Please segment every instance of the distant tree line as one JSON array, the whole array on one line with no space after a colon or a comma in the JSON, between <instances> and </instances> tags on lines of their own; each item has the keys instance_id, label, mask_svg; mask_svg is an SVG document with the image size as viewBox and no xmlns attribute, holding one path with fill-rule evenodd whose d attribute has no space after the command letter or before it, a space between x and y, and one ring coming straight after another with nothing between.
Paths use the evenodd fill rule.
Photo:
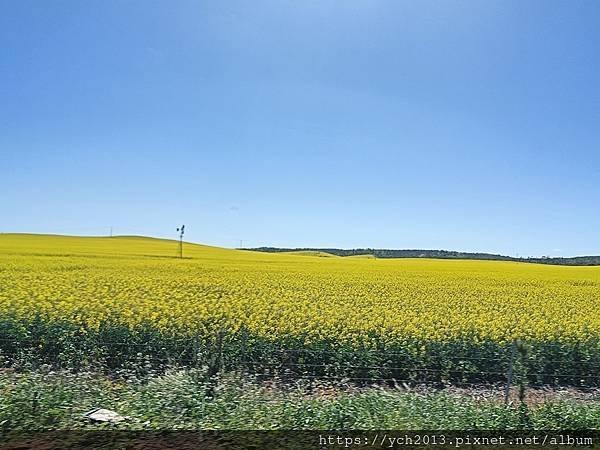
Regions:
<instances>
[{"instance_id":1,"label":"distant tree line","mask_svg":"<svg viewBox=\"0 0 600 450\"><path fill-rule=\"evenodd\" d=\"M585 266L591 266L600 265L600 256L556 257L538 257L520 258L496 254L463 252L442 250L409 250L387 249L373 249L369 248L355 249L319 248L295 248L259 247L246 250L276 253L298 251L316 251L325 252L342 257L364 255L372 255L377 258L419 258L452 259L493 260L536 263L558 265Z\"/></svg>"}]
</instances>

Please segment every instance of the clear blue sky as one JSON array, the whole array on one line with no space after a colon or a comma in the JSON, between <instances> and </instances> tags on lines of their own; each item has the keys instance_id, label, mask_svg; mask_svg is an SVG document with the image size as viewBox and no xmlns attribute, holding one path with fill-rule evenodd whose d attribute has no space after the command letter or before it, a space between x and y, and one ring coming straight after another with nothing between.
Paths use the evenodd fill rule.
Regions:
<instances>
[{"instance_id":1,"label":"clear blue sky","mask_svg":"<svg viewBox=\"0 0 600 450\"><path fill-rule=\"evenodd\" d=\"M175 227L184 222L188 228L187 240L231 247L267 245L446 249L528 255L600 254L600 1L326 1L45 1L3 0L0 5L0 231L107 234L112 224L115 233L176 237Z\"/></svg>"}]
</instances>

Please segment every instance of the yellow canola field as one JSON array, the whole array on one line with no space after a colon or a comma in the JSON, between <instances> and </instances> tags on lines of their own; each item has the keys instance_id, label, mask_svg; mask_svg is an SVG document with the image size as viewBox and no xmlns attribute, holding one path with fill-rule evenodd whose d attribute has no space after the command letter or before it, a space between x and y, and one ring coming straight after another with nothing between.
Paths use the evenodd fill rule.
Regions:
<instances>
[{"instance_id":1,"label":"yellow canola field","mask_svg":"<svg viewBox=\"0 0 600 450\"><path fill-rule=\"evenodd\" d=\"M168 334L214 333L217 328L236 330L243 326L255 335L271 339L304 336L311 342L325 338L347 343L376 339L392 344L407 340L444 341L456 339L503 342L518 337L544 341L571 341L597 337L600 332L600 267L565 267L506 262L413 259L326 258L301 255L270 254L185 244L183 260L176 258L178 244L174 241L134 237L93 238L40 235L0 234L0 320L27 319L38 315L46 322L68 321L89 329L98 328L101 323L126 325L131 328L149 325Z\"/></svg>"}]
</instances>

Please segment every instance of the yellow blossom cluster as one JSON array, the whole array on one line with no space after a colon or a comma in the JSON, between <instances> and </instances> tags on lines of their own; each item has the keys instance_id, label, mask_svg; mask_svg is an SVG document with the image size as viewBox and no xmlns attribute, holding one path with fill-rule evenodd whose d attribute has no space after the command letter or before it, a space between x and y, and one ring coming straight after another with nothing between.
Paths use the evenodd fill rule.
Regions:
<instances>
[{"instance_id":1,"label":"yellow blossom cluster","mask_svg":"<svg viewBox=\"0 0 600 450\"><path fill-rule=\"evenodd\" d=\"M332 339L347 343L357 343L373 337L391 344L407 340L444 341L460 339L505 342L518 337L540 341L581 341L600 335L600 267L567 267L508 262L452 260L349 258L286 254L270 254L184 244L184 259L177 258L177 244L173 241L133 237L97 238L0 234L0 320L39 318L46 323L69 322L90 330L109 324L123 325L132 329L149 326L170 334L214 333L217 328L237 330L243 327L255 335L268 339L302 336L309 341Z\"/></svg>"}]
</instances>

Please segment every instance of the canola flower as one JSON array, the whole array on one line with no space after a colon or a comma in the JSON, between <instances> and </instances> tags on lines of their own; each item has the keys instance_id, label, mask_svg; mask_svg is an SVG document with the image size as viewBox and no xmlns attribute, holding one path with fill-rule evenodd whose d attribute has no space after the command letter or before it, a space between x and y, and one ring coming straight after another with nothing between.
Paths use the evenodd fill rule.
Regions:
<instances>
[{"instance_id":1,"label":"canola flower","mask_svg":"<svg viewBox=\"0 0 600 450\"><path fill-rule=\"evenodd\" d=\"M98 238L0 234L0 321L26 321L36 319L48 325L67 322L91 331L108 326L155 330L166 335L210 335L223 328L234 332L243 328L258 337L272 341L300 337L308 343L326 340L352 345L368 346L372 343L398 346L405 342L441 342L456 341L505 343L517 338L541 342L585 342L600 336L600 267L561 267L509 262L412 259L367 259L260 253L186 244L183 259L178 259L176 242L134 237Z\"/></svg>"}]
</instances>

